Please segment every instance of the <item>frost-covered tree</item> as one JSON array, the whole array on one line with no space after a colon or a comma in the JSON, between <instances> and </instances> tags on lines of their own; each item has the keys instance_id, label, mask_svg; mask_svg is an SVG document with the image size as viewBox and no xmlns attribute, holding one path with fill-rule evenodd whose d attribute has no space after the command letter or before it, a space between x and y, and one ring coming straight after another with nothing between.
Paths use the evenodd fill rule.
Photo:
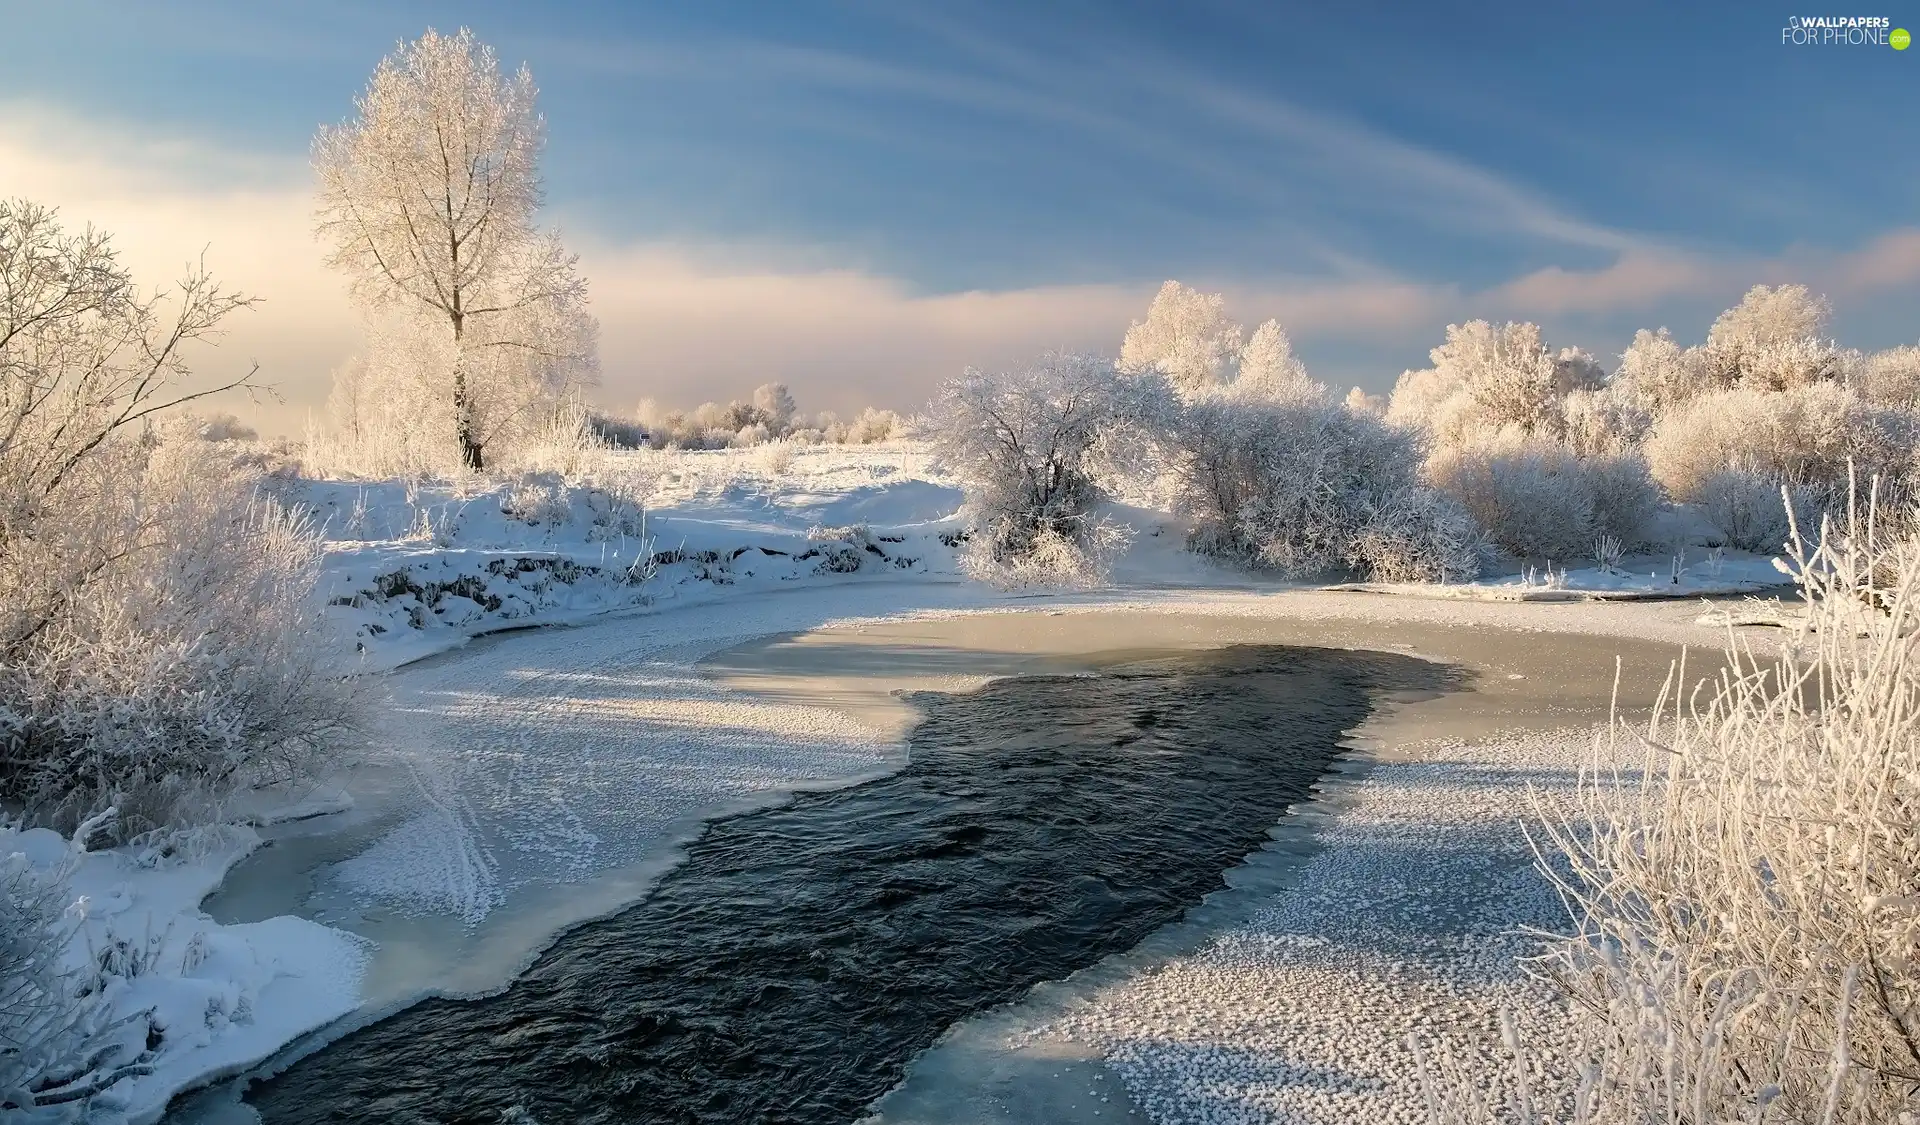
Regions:
<instances>
[{"instance_id":1,"label":"frost-covered tree","mask_svg":"<svg viewBox=\"0 0 1920 1125\"><path fill-rule=\"evenodd\" d=\"M797 413L797 402L786 383L772 382L756 388L753 395L753 404L760 416L758 420L767 427L770 433L777 436L784 436L792 429Z\"/></svg>"},{"instance_id":2,"label":"frost-covered tree","mask_svg":"<svg viewBox=\"0 0 1920 1125\"><path fill-rule=\"evenodd\" d=\"M102 233L66 234L44 208L0 203L0 592L0 803L35 820L67 828L110 805L119 808L118 826L130 834L201 814L235 788L289 780L352 733L357 693L335 667L312 596L319 558L317 535L263 491L257 470L201 438L198 423L155 429L162 411L222 389L191 390L183 346L212 339L225 318L249 303L196 270L166 299L139 290Z\"/></svg>"},{"instance_id":3,"label":"frost-covered tree","mask_svg":"<svg viewBox=\"0 0 1920 1125\"><path fill-rule=\"evenodd\" d=\"M1325 387L1309 378L1303 363L1295 356L1289 337L1277 320L1269 319L1259 326L1242 349L1237 377L1229 384L1234 394L1240 397L1278 401L1300 398L1322 399L1326 392Z\"/></svg>"},{"instance_id":4,"label":"frost-covered tree","mask_svg":"<svg viewBox=\"0 0 1920 1125\"><path fill-rule=\"evenodd\" d=\"M1618 392L1632 398L1649 414L1658 414L1694 396L1730 386L1731 381L1722 381L1702 349L1681 347L1665 327L1654 331L1640 329L1624 352L1611 384Z\"/></svg>"},{"instance_id":5,"label":"frost-covered tree","mask_svg":"<svg viewBox=\"0 0 1920 1125\"><path fill-rule=\"evenodd\" d=\"M1509 323L1498 326L1478 320L1462 325L1448 325L1446 342L1431 353L1434 369L1457 386L1470 405L1471 424L1486 431L1514 427L1529 433L1537 430L1554 431L1558 420L1557 399L1567 389L1562 380L1566 372L1544 343L1538 326L1530 323Z\"/></svg>"},{"instance_id":6,"label":"frost-covered tree","mask_svg":"<svg viewBox=\"0 0 1920 1125\"><path fill-rule=\"evenodd\" d=\"M594 336L584 309L587 289L557 235L534 224L541 197L537 160L543 137L532 77L525 68L503 77L493 51L463 29L451 37L429 32L382 60L357 104L354 120L319 131L312 149L319 182L318 233L334 246L329 262L352 277L356 295L372 309L395 310L433 325L441 338L443 383L461 459L472 470L484 467L488 438L499 430L499 388L590 371Z\"/></svg>"},{"instance_id":7,"label":"frost-covered tree","mask_svg":"<svg viewBox=\"0 0 1920 1125\"><path fill-rule=\"evenodd\" d=\"M1358 386L1349 389L1344 401L1348 409L1360 414L1366 414L1378 418L1386 418L1389 406L1387 396L1368 392Z\"/></svg>"},{"instance_id":8,"label":"frost-covered tree","mask_svg":"<svg viewBox=\"0 0 1920 1125\"><path fill-rule=\"evenodd\" d=\"M1739 305L1723 313L1711 327L1703 353L1713 369L1713 383L1770 391L1786 390L1839 378L1844 360L1839 349L1823 335L1832 311L1828 302L1801 285L1756 286L1749 290Z\"/></svg>"},{"instance_id":9,"label":"frost-covered tree","mask_svg":"<svg viewBox=\"0 0 1920 1125\"><path fill-rule=\"evenodd\" d=\"M921 424L939 464L961 482L965 495L963 514L972 530L964 560L972 574L1005 584L1089 581L1103 573L1107 557L1121 542L1120 530L1098 512L1107 494L1096 479L1096 449L1148 413L1144 405L1164 383L1158 375L1124 375L1110 360L1086 355L1050 354L1027 368L994 374L973 370L942 385Z\"/></svg>"},{"instance_id":10,"label":"frost-covered tree","mask_svg":"<svg viewBox=\"0 0 1920 1125\"><path fill-rule=\"evenodd\" d=\"M1121 367L1128 370L1156 370L1164 374L1181 395L1189 397L1225 381L1241 346L1242 327L1226 318L1222 294L1203 294L1172 279L1164 283L1152 302L1145 320L1133 322L1125 334L1120 359Z\"/></svg>"}]
</instances>

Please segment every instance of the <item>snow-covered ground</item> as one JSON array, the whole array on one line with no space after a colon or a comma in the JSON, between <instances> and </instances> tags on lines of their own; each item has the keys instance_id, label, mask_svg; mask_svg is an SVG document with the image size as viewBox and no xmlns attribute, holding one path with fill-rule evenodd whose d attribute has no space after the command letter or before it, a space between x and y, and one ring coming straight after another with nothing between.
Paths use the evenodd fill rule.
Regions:
<instances>
[{"instance_id":1,"label":"snow-covered ground","mask_svg":"<svg viewBox=\"0 0 1920 1125\"><path fill-rule=\"evenodd\" d=\"M516 483L457 487L442 483L328 481L305 484L298 498L312 509L329 542L324 592L332 615L372 669L386 669L455 647L476 635L519 627L575 623L600 614L706 600L719 595L837 580L847 575L905 577L951 576L959 491L925 473L926 456L914 447L775 446L764 449L665 453L644 450L602 456L588 484L538 475Z\"/></svg>"},{"instance_id":2,"label":"snow-covered ground","mask_svg":"<svg viewBox=\"0 0 1920 1125\"><path fill-rule=\"evenodd\" d=\"M1483 600L1468 604L1323 593L1234 573L1184 551L1179 523L1158 512L1122 509L1137 533L1108 590L1070 595L1006 595L960 579L953 559L959 491L928 473L924 452L901 446L625 455L587 486L554 478L473 490L399 483L311 482L300 487L330 539L325 592L342 637L372 670L393 669L394 721L378 754L340 780L358 800L348 813L237 832L202 856L151 862L123 850L84 858L78 875L95 941L151 940L150 970L127 981L125 1004L155 1005L179 1031L161 1044L154 1071L118 1091L127 1118L152 1121L170 1093L252 1064L299 1036L350 1013L329 1035L428 992L484 991L511 977L558 929L634 902L703 819L811 785L843 784L896 766L903 749L895 736L834 707L725 689L696 667L700 659L749 639L853 620L1053 607L1088 613L1124 607L1298 619L1480 621L1524 627L1645 635L1620 606L1500 606L1530 597L1528 578L1498 577L1444 592ZM1643 580L1637 558L1615 572L1575 569L1552 581L1553 591L1687 593L1754 588L1771 562L1698 551L1678 585L1664 562ZM1074 1032L1101 1044L1146 1098L1169 1089L1151 1051L1119 1016ZM532 625L578 624L604 616L597 626L468 643L483 634ZM1238 945L1306 957L1312 943ZM1276 981L1292 970L1266 966L1245 979ZM46 834L27 834L25 845L52 853ZM227 877L261 837L271 843Z\"/></svg>"},{"instance_id":3,"label":"snow-covered ground","mask_svg":"<svg viewBox=\"0 0 1920 1125\"><path fill-rule=\"evenodd\" d=\"M1308 855L1283 892L1249 895L1248 916L1204 934L1195 950L1137 965L964 1027L920 1061L906 1083L881 1105L878 1123L1155 1121L1167 1125L1333 1125L1350 1122L1419 1125L1429 1120L1414 1042L1429 1060L1451 1059L1499 1102L1514 1083L1514 1059L1502 1046L1501 1019L1510 1018L1536 1067L1568 1048L1568 1020L1552 989L1522 970L1531 944L1520 928L1555 926L1565 917L1552 888L1537 874L1515 810L1567 797L1575 770L1591 759L1595 732L1577 728L1411 747L1417 759L1375 767L1349 784L1337 815L1315 820ZM1533 1097L1552 1099L1561 1077L1535 1070L1529 1080Z\"/></svg>"},{"instance_id":4,"label":"snow-covered ground","mask_svg":"<svg viewBox=\"0 0 1920 1125\"><path fill-rule=\"evenodd\" d=\"M124 1079L94 1100L95 1120L111 1121L118 1114L139 1122L156 1118L176 1091L218 1073L239 1070L263 1060L282 1044L356 1010L372 946L353 934L296 916L279 916L242 924L220 925L199 909L235 865L261 844L252 827L198 834L174 855L155 847L130 847L82 853L48 829L0 829L0 855L20 853L42 873L64 872L76 900L77 930L66 956L71 969L94 988L115 1014L151 1011L150 1019L129 1023L114 1038L122 1048L113 1065L126 1064L151 1048L150 1071Z\"/></svg>"}]
</instances>

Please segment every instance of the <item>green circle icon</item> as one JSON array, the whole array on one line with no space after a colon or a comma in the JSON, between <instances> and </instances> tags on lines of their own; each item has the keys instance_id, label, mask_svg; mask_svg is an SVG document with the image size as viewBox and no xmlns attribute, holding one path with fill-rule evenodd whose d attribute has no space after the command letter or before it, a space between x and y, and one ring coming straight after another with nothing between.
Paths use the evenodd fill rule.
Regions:
<instances>
[{"instance_id":1,"label":"green circle icon","mask_svg":"<svg viewBox=\"0 0 1920 1125\"><path fill-rule=\"evenodd\" d=\"M1892 30L1889 36L1889 44L1896 50L1906 50L1910 44L1911 37L1908 31L1902 28Z\"/></svg>"}]
</instances>

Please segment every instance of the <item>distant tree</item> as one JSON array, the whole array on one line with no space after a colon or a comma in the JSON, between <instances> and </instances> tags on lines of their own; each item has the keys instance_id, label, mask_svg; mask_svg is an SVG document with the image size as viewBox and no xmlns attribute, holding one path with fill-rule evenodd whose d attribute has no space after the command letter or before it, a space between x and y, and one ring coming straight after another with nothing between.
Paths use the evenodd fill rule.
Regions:
<instances>
[{"instance_id":1,"label":"distant tree","mask_svg":"<svg viewBox=\"0 0 1920 1125\"><path fill-rule=\"evenodd\" d=\"M1624 353L1613 380L1613 387L1632 398L1651 414L1658 414L1698 394L1726 388L1732 383L1718 381L1702 349L1681 347L1665 327L1655 331L1639 330Z\"/></svg>"},{"instance_id":2,"label":"distant tree","mask_svg":"<svg viewBox=\"0 0 1920 1125\"><path fill-rule=\"evenodd\" d=\"M1223 295L1204 294L1170 279L1164 284L1152 302L1145 321L1132 323L1125 336L1120 359L1122 368L1133 370L1155 369L1165 374L1177 392L1188 399L1225 381L1231 363L1240 351L1242 328L1225 316Z\"/></svg>"},{"instance_id":3,"label":"distant tree","mask_svg":"<svg viewBox=\"0 0 1920 1125\"><path fill-rule=\"evenodd\" d=\"M445 381L460 458L470 470L483 468L489 431L500 429L480 400L481 383L503 386L545 380L591 363L593 333L584 310L587 288L556 234L534 226L541 193L536 165L543 134L532 77L525 67L504 78L493 53L464 28L451 37L431 31L382 60L357 105L358 117L341 125L322 128L313 144L313 162L319 179L318 230L333 246L330 264L352 276L356 295L371 308L398 306L437 324L448 342Z\"/></svg>"},{"instance_id":4,"label":"distant tree","mask_svg":"<svg viewBox=\"0 0 1920 1125\"><path fill-rule=\"evenodd\" d=\"M797 411L797 404L788 386L784 383L774 382L765 384L756 389L753 396L753 403L761 416L760 420L773 434L783 434L792 428Z\"/></svg>"},{"instance_id":5,"label":"distant tree","mask_svg":"<svg viewBox=\"0 0 1920 1125\"><path fill-rule=\"evenodd\" d=\"M1404 373L1392 396L1388 417L1397 423L1423 426L1433 432L1442 444L1460 444L1503 429L1558 435L1563 427L1562 401L1571 391L1599 386L1605 374L1587 353L1569 348L1555 355L1544 342L1539 326L1531 323L1492 324L1477 320L1447 327L1445 342L1430 353L1433 369Z\"/></svg>"},{"instance_id":6,"label":"distant tree","mask_svg":"<svg viewBox=\"0 0 1920 1125\"><path fill-rule=\"evenodd\" d=\"M1723 313L1712 325L1704 351L1715 372L1714 382L1724 386L1739 385L1762 391L1786 390L1837 379L1842 374L1843 358L1839 349L1823 335L1832 311L1828 302L1801 285L1756 286L1749 290L1739 305Z\"/></svg>"},{"instance_id":7,"label":"distant tree","mask_svg":"<svg viewBox=\"0 0 1920 1125\"><path fill-rule=\"evenodd\" d=\"M1387 396L1368 392L1356 385L1350 389L1344 401L1347 408L1357 414L1363 414L1385 419L1388 409L1388 401Z\"/></svg>"},{"instance_id":8,"label":"distant tree","mask_svg":"<svg viewBox=\"0 0 1920 1125\"><path fill-rule=\"evenodd\" d=\"M1861 395L1879 405L1920 412L1920 347L1907 345L1865 355L1856 365L1852 380Z\"/></svg>"},{"instance_id":9,"label":"distant tree","mask_svg":"<svg viewBox=\"0 0 1920 1125\"><path fill-rule=\"evenodd\" d=\"M1290 339L1278 321L1269 319L1258 327L1241 351L1238 375L1230 386L1237 396L1274 401L1321 397L1326 389L1309 377L1303 364L1293 353Z\"/></svg>"}]
</instances>

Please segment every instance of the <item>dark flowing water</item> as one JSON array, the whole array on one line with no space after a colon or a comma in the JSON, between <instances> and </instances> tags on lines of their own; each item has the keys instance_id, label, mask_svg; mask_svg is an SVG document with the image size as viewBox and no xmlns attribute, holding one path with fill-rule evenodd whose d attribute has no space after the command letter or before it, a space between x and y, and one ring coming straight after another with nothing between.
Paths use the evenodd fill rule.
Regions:
<instances>
[{"instance_id":1,"label":"dark flowing water","mask_svg":"<svg viewBox=\"0 0 1920 1125\"><path fill-rule=\"evenodd\" d=\"M1239 647L1124 666L1096 678L1034 678L1002 681L968 696L927 696L928 719L913 733L911 763L897 775L713 823L647 899L619 915L568 932L503 994L475 1001L428 1000L344 1038L248 1093L269 1125L315 1122L571 1123L848 1122L899 1080L909 1060L955 1022L1134 945L1210 892L1324 772L1381 689L1444 688L1445 671L1411 658L1302 648Z\"/></svg>"}]
</instances>

